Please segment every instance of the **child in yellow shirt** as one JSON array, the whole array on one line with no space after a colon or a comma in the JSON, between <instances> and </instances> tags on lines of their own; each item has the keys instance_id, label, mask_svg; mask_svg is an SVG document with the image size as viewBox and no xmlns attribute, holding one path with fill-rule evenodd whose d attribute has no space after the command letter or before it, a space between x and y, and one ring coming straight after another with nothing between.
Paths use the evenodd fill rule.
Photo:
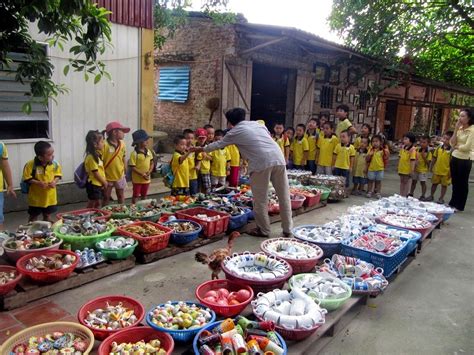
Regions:
<instances>
[{"instance_id":1,"label":"child in yellow shirt","mask_svg":"<svg viewBox=\"0 0 474 355\"><path fill-rule=\"evenodd\" d=\"M353 170L352 172L353 176L353 185L352 194L356 195L360 195L365 192L365 189L368 182L367 175L367 158L369 142L368 138L362 137L359 143L359 147L356 151Z\"/></svg>"},{"instance_id":2,"label":"child in yellow shirt","mask_svg":"<svg viewBox=\"0 0 474 355\"><path fill-rule=\"evenodd\" d=\"M138 198L142 200L146 199L151 180L151 173L153 169L153 155L151 151L148 147L149 137L146 131L140 129L132 133L133 140L132 144L135 148L130 155L129 164L128 164L132 171L132 182L133 186L132 203L135 204Z\"/></svg>"},{"instance_id":3,"label":"child in yellow shirt","mask_svg":"<svg viewBox=\"0 0 474 355\"><path fill-rule=\"evenodd\" d=\"M190 181L189 182L190 193L192 196L196 195L199 191L198 178L198 171L196 168L196 154L193 152L191 152L188 157L189 177ZM189 129L184 129L183 134L187 143L187 150L189 150L195 146L195 136L193 131Z\"/></svg>"},{"instance_id":4,"label":"child in yellow shirt","mask_svg":"<svg viewBox=\"0 0 474 355\"><path fill-rule=\"evenodd\" d=\"M451 150L450 140L453 135L453 131L447 131L442 138L442 145L436 148L433 153L433 158L431 164L430 170L433 174L432 179L431 194L427 201L433 201L435 193L439 184L441 184L441 192L439 200L437 202L444 205L444 199L448 186L451 185L451 177L450 166L451 156L452 148Z\"/></svg>"},{"instance_id":5,"label":"child in yellow shirt","mask_svg":"<svg viewBox=\"0 0 474 355\"><path fill-rule=\"evenodd\" d=\"M213 151L209 154L211 158L211 185L213 189L220 186L225 186L227 173L228 164L231 159L229 151L225 148ZM224 136L224 132L221 130L215 130L215 141L221 140Z\"/></svg>"},{"instance_id":6,"label":"child in yellow shirt","mask_svg":"<svg viewBox=\"0 0 474 355\"><path fill-rule=\"evenodd\" d=\"M341 143L336 145L334 149L332 167L333 165L333 172L335 176L343 176L345 179L345 185L347 189L350 183L349 181L350 173L352 170L354 163L355 151L354 147L350 142L349 131L341 131L340 137Z\"/></svg>"},{"instance_id":7,"label":"child in yellow shirt","mask_svg":"<svg viewBox=\"0 0 474 355\"><path fill-rule=\"evenodd\" d=\"M211 189L210 167L211 159L209 155L201 151L196 157L196 170L199 172L198 177L198 181L201 192L205 194L209 193ZM207 131L203 128L198 128L195 133L196 138L197 136L196 146L200 147L204 147L207 143Z\"/></svg>"},{"instance_id":8,"label":"child in yellow shirt","mask_svg":"<svg viewBox=\"0 0 474 355\"><path fill-rule=\"evenodd\" d=\"M372 128L369 124L365 123L361 126L360 134L355 138L355 139L353 144L355 149L359 149L362 138L367 138L369 144L367 149L370 149L371 137Z\"/></svg>"},{"instance_id":9,"label":"child in yellow shirt","mask_svg":"<svg viewBox=\"0 0 474 355\"><path fill-rule=\"evenodd\" d=\"M398 173L400 177L400 195L406 197L408 196L409 190L411 185L411 181L414 174L417 158L417 153L416 148L414 145L416 139L414 133L409 132L404 135L403 140L403 146L399 154Z\"/></svg>"},{"instance_id":10,"label":"child in yellow shirt","mask_svg":"<svg viewBox=\"0 0 474 355\"><path fill-rule=\"evenodd\" d=\"M115 188L118 204L124 204L124 190L126 186L125 169L126 164L125 160L126 156L126 151L125 144L123 141L125 133L130 132L130 128L124 126L120 123L115 121L107 124L105 131L107 136L102 153L102 157L107 181L108 181L108 185L104 193L104 206L109 203L113 189Z\"/></svg>"},{"instance_id":11,"label":"child in yellow shirt","mask_svg":"<svg viewBox=\"0 0 474 355\"><path fill-rule=\"evenodd\" d=\"M35 144L34 149L36 157L26 163L24 167L22 180L29 184L28 197L28 206L29 222L36 221L41 214L43 216L43 220L52 222L51 215L57 211L57 192L56 187L57 183L62 177L61 167L54 159L54 149L49 142L40 141Z\"/></svg>"},{"instance_id":12,"label":"child in yellow shirt","mask_svg":"<svg viewBox=\"0 0 474 355\"><path fill-rule=\"evenodd\" d=\"M426 199L427 182L429 169L431 163L432 157L432 153L429 146L430 142L430 137L425 135L420 138L419 146L417 149L417 157L418 157L413 177L411 186L411 190L409 196L413 196L417 185L417 181L421 181L420 182L422 193L419 199L421 201L425 201Z\"/></svg>"},{"instance_id":13,"label":"child in yellow shirt","mask_svg":"<svg viewBox=\"0 0 474 355\"><path fill-rule=\"evenodd\" d=\"M174 176L171 192L172 196L188 196L190 192L189 191L189 169L188 158L190 153L187 149L187 143L185 138L183 135L179 135L174 139L175 149L171 161L171 170Z\"/></svg>"},{"instance_id":14,"label":"child in yellow shirt","mask_svg":"<svg viewBox=\"0 0 474 355\"><path fill-rule=\"evenodd\" d=\"M285 159L287 165L289 160L290 146L290 141L288 137L284 131L284 127L283 123L278 122L274 125L273 134L273 138L280 148L285 158Z\"/></svg>"},{"instance_id":15,"label":"child in yellow shirt","mask_svg":"<svg viewBox=\"0 0 474 355\"><path fill-rule=\"evenodd\" d=\"M293 127L289 127L285 129L285 134L287 137L290 145L288 148L288 156L287 169L293 169L294 167L293 161L291 155L291 146L294 140L295 133L295 129Z\"/></svg>"},{"instance_id":16,"label":"child in yellow shirt","mask_svg":"<svg viewBox=\"0 0 474 355\"><path fill-rule=\"evenodd\" d=\"M307 170L311 171L314 175L317 169L315 158L316 160L316 153L318 137L319 136L317 126L317 122L315 118L311 118L308 122L306 134L306 137L308 141L309 151L308 150Z\"/></svg>"},{"instance_id":17,"label":"child in yellow shirt","mask_svg":"<svg viewBox=\"0 0 474 355\"><path fill-rule=\"evenodd\" d=\"M11 168L8 159L8 151L6 145L2 142L0 142L0 231L4 231L4 216L3 212L4 200L4 188L6 189L6 193L11 197L16 198L16 194L13 188ZM4 180L6 183L6 188L4 185Z\"/></svg>"},{"instance_id":18,"label":"child in yellow shirt","mask_svg":"<svg viewBox=\"0 0 474 355\"><path fill-rule=\"evenodd\" d=\"M88 178L87 177L86 189L88 200L87 208L100 208L104 197L104 192L107 188L108 183L107 183L103 160L102 159L102 153L104 148L105 142L103 135L99 132L91 129L86 136L86 157L84 161L84 165Z\"/></svg>"},{"instance_id":19,"label":"child in yellow shirt","mask_svg":"<svg viewBox=\"0 0 474 355\"><path fill-rule=\"evenodd\" d=\"M303 124L298 124L296 128L295 136L292 143L290 147L290 151L292 158L294 168L297 169L304 170L307 162L308 157L309 147L308 141L305 135L306 126Z\"/></svg>"},{"instance_id":20,"label":"child in yellow shirt","mask_svg":"<svg viewBox=\"0 0 474 355\"><path fill-rule=\"evenodd\" d=\"M367 197L371 198L374 193L377 198L381 198L381 191L382 181L384 177L385 163L389 158L389 151L384 146L384 141L381 135L373 135L371 142L371 146L368 152L367 156L368 170L367 174L368 180L368 188Z\"/></svg>"},{"instance_id":21,"label":"child in yellow shirt","mask_svg":"<svg viewBox=\"0 0 474 355\"><path fill-rule=\"evenodd\" d=\"M239 150L236 145L230 145L226 147L226 148L230 156L230 171L228 179L229 185L229 186L233 187L237 187L239 185L240 171L240 154Z\"/></svg>"},{"instance_id":22,"label":"child in yellow shirt","mask_svg":"<svg viewBox=\"0 0 474 355\"><path fill-rule=\"evenodd\" d=\"M319 136L317 145L316 158L318 165L317 169L317 173L320 174L332 175L332 163L334 150L336 146L339 142L339 140L334 134L334 126L332 122L325 122L323 125L323 134Z\"/></svg>"}]
</instances>

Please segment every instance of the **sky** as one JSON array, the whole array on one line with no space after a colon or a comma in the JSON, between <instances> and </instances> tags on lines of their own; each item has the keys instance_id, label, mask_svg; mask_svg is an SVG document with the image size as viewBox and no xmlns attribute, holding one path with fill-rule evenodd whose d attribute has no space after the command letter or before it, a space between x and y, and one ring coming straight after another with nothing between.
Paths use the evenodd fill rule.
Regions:
<instances>
[{"instance_id":1,"label":"sky","mask_svg":"<svg viewBox=\"0 0 474 355\"><path fill-rule=\"evenodd\" d=\"M337 34L330 32L327 22L327 18L330 14L332 6L332 0L229 0L228 9L232 12L242 13L250 23L266 24L290 27L294 27L317 35L321 37L335 42L342 43ZM194 3L198 4L199 0Z\"/></svg>"}]
</instances>

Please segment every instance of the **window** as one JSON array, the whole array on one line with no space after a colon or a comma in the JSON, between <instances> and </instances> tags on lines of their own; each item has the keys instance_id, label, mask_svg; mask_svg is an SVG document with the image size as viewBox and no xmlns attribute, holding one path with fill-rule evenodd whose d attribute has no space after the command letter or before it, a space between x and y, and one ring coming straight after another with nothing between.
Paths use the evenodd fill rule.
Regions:
<instances>
[{"instance_id":1,"label":"window","mask_svg":"<svg viewBox=\"0 0 474 355\"><path fill-rule=\"evenodd\" d=\"M320 103L321 101L321 108L332 108L332 105L334 97L334 90L332 87L328 86L323 86L321 92Z\"/></svg>"},{"instance_id":2,"label":"window","mask_svg":"<svg viewBox=\"0 0 474 355\"><path fill-rule=\"evenodd\" d=\"M190 75L190 67L186 66L181 67L161 67L159 70L159 93L158 100L177 102L178 103L184 103L188 98L189 93Z\"/></svg>"},{"instance_id":3,"label":"window","mask_svg":"<svg viewBox=\"0 0 474 355\"><path fill-rule=\"evenodd\" d=\"M30 91L30 81L25 78L24 83L15 81L16 70L20 64L28 59L24 53L11 52L7 55L12 61L9 66L0 64L0 139L4 140L15 139L31 139L50 138L50 124L49 109L47 105L32 103L32 114L27 114L22 111L22 105L30 99L27 95ZM48 50L45 44L44 51Z\"/></svg>"}]
</instances>

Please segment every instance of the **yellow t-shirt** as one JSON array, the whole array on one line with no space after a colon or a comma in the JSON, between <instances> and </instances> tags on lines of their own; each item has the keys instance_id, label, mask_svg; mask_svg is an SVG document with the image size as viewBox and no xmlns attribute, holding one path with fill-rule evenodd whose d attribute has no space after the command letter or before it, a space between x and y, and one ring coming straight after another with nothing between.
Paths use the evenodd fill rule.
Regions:
<instances>
[{"instance_id":1,"label":"yellow t-shirt","mask_svg":"<svg viewBox=\"0 0 474 355\"><path fill-rule=\"evenodd\" d=\"M61 166L55 161L45 166L43 166L35 157L35 159L28 161L24 167L22 179L26 182L33 179L48 183L53 182L55 178L61 178L62 176ZM44 189L39 186L34 184L30 184L28 195L28 206L44 208L57 205L57 192L56 188L49 188ZM32 176L34 165L36 170L34 176Z\"/></svg>"},{"instance_id":2,"label":"yellow t-shirt","mask_svg":"<svg viewBox=\"0 0 474 355\"><path fill-rule=\"evenodd\" d=\"M417 152L416 148L413 146L406 150L404 146L400 151L399 156L400 157L398 167L398 173L400 174L409 175L411 172L411 166L410 162L417 159Z\"/></svg>"},{"instance_id":3,"label":"yellow t-shirt","mask_svg":"<svg viewBox=\"0 0 474 355\"><path fill-rule=\"evenodd\" d=\"M360 135L356 137L353 144L355 149L356 149L356 150L360 148L360 145L362 137ZM370 150L371 146L371 142L370 144L371 138L369 137L371 136L367 137L369 141L368 149Z\"/></svg>"},{"instance_id":4,"label":"yellow t-shirt","mask_svg":"<svg viewBox=\"0 0 474 355\"><path fill-rule=\"evenodd\" d=\"M200 173L203 174L210 174L210 170L211 162L210 160L204 158L206 154L208 156L206 153L199 153L197 159L197 160L201 162L200 169Z\"/></svg>"},{"instance_id":5,"label":"yellow t-shirt","mask_svg":"<svg viewBox=\"0 0 474 355\"><path fill-rule=\"evenodd\" d=\"M8 160L8 153L6 145L2 142L0 142L0 149L2 152L0 159L4 160ZM0 191L1 193L4 189L4 179L3 174L2 165L0 165Z\"/></svg>"},{"instance_id":6,"label":"yellow t-shirt","mask_svg":"<svg viewBox=\"0 0 474 355\"><path fill-rule=\"evenodd\" d=\"M427 173L429 170L429 166L432 159L432 152L428 150L426 157L426 161L422 158L421 148L417 148L417 154L418 158L417 162L416 169L415 169L417 173Z\"/></svg>"},{"instance_id":7,"label":"yellow t-shirt","mask_svg":"<svg viewBox=\"0 0 474 355\"><path fill-rule=\"evenodd\" d=\"M450 171L451 149L451 147L450 146L447 150L442 146L440 146L435 149L433 156L436 160L433 167L433 174L442 176L446 176L449 175Z\"/></svg>"},{"instance_id":8,"label":"yellow t-shirt","mask_svg":"<svg viewBox=\"0 0 474 355\"><path fill-rule=\"evenodd\" d=\"M384 150L382 149L378 149L372 148L369 150L369 154L373 153L368 169L368 171L384 171L385 167L383 158L384 154Z\"/></svg>"},{"instance_id":9,"label":"yellow t-shirt","mask_svg":"<svg viewBox=\"0 0 474 355\"><path fill-rule=\"evenodd\" d=\"M335 132L337 137L339 137L341 132L345 130L346 130L352 126L352 124L348 118L347 118L342 121L339 122L336 128L336 130Z\"/></svg>"},{"instance_id":10,"label":"yellow t-shirt","mask_svg":"<svg viewBox=\"0 0 474 355\"><path fill-rule=\"evenodd\" d=\"M124 159L126 154L126 150L124 142L120 140L120 146L116 149L120 149L119 153L115 157L111 162L111 158L115 156L116 147L111 144L108 140L105 140L104 148L102 152L102 159L105 168L106 166L105 172L107 181L118 181L124 176L125 172Z\"/></svg>"},{"instance_id":11,"label":"yellow t-shirt","mask_svg":"<svg viewBox=\"0 0 474 355\"><path fill-rule=\"evenodd\" d=\"M280 138L278 138L274 136L273 138L280 148L283 154L285 154L285 147L290 147L290 142L288 138L284 133Z\"/></svg>"},{"instance_id":12,"label":"yellow t-shirt","mask_svg":"<svg viewBox=\"0 0 474 355\"><path fill-rule=\"evenodd\" d=\"M190 153L187 159L188 160L189 174L189 179L192 180L196 180L197 178L197 172L195 168L195 153L193 152L194 153Z\"/></svg>"},{"instance_id":13,"label":"yellow t-shirt","mask_svg":"<svg viewBox=\"0 0 474 355\"><path fill-rule=\"evenodd\" d=\"M303 165L303 158L304 152L310 151L309 150L309 145L308 141L306 137L303 137L301 140L296 138L293 141L290 148L293 154L293 164L296 165Z\"/></svg>"},{"instance_id":14,"label":"yellow t-shirt","mask_svg":"<svg viewBox=\"0 0 474 355\"><path fill-rule=\"evenodd\" d=\"M337 168L342 169L350 169L350 158L355 156L355 150L353 145L351 144L348 146L342 146L341 144L337 144L334 150L334 154L336 155L335 165L333 165Z\"/></svg>"},{"instance_id":15,"label":"yellow t-shirt","mask_svg":"<svg viewBox=\"0 0 474 355\"><path fill-rule=\"evenodd\" d=\"M84 163L86 171L88 175L88 181L93 185L101 187L102 183L97 179L93 173L94 171L98 171L99 175L105 178L104 164L101 158L99 156L99 161L97 162L91 154L88 154L85 159Z\"/></svg>"},{"instance_id":16,"label":"yellow t-shirt","mask_svg":"<svg viewBox=\"0 0 474 355\"><path fill-rule=\"evenodd\" d=\"M339 139L334 135L329 138L322 136L320 136L318 140L317 146L319 150L318 165L327 167L332 166L333 153L336 146L339 142Z\"/></svg>"},{"instance_id":17,"label":"yellow t-shirt","mask_svg":"<svg viewBox=\"0 0 474 355\"><path fill-rule=\"evenodd\" d=\"M138 152L135 148L131 153L128 165L131 167L136 169L142 174L149 172L153 157L152 152L148 149L146 149L146 152ZM140 174L137 174L132 168L132 182L136 184L149 184L152 180L143 178Z\"/></svg>"},{"instance_id":18,"label":"yellow t-shirt","mask_svg":"<svg viewBox=\"0 0 474 355\"><path fill-rule=\"evenodd\" d=\"M179 158L184 154L178 153L180 152L175 151L172 158L171 165L172 172L174 176L174 180L171 188L189 188L189 168L188 159L184 159L184 160L180 165Z\"/></svg>"},{"instance_id":19,"label":"yellow t-shirt","mask_svg":"<svg viewBox=\"0 0 474 355\"><path fill-rule=\"evenodd\" d=\"M230 145L226 147L230 155L230 166L233 167L240 167L240 154L239 150L236 145Z\"/></svg>"},{"instance_id":20,"label":"yellow t-shirt","mask_svg":"<svg viewBox=\"0 0 474 355\"><path fill-rule=\"evenodd\" d=\"M306 133L306 137L308 141L309 150L308 155L308 160L315 160L317 144L318 136L316 131L316 135L311 135L308 133Z\"/></svg>"},{"instance_id":21,"label":"yellow t-shirt","mask_svg":"<svg viewBox=\"0 0 474 355\"><path fill-rule=\"evenodd\" d=\"M222 149L215 150L209 153L210 157L211 156L212 161L211 162L211 174L212 176L221 177L225 177L226 175L227 166L227 162L231 160L231 157L228 150L226 148Z\"/></svg>"},{"instance_id":22,"label":"yellow t-shirt","mask_svg":"<svg viewBox=\"0 0 474 355\"><path fill-rule=\"evenodd\" d=\"M366 173L365 172L367 165L366 156L367 158L367 152L356 151L355 160L354 158L353 176L356 177L366 177Z\"/></svg>"}]
</instances>

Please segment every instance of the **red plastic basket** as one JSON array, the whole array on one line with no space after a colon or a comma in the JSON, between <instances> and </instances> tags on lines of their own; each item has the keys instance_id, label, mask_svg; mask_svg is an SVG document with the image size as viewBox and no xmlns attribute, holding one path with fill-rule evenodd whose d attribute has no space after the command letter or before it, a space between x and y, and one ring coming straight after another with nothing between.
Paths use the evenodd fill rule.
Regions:
<instances>
[{"instance_id":1,"label":"red plastic basket","mask_svg":"<svg viewBox=\"0 0 474 355\"><path fill-rule=\"evenodd\" d=\"M323 323L315 325L313 328L307 329L287 329L277 325L275 325L275 329L277 333L281 335L285 340L289 340L298 341L305 339L312 335L315 331L321 327L324 323ZM256 316L259 321L264 321L264 319L260 317Z\"/></svg>"},{"instance_id":2,"label":"red plastic basket","mask_svg":"<svg viewBox=\"0 0 474 355\"><path fill-rule=\"evenodd\" d=\"M179 211L175 212L178 219L187 219L196 222L202 226L202 232L205 237L211 238L219 234L223 233L227 230L230 218L229 214L208 209L200 207L193 208ZM205 214L208 216L220 216L219 220L208 221L195 217L199 214Z\"/></svg>"},{"instance_id":3,"label":"red plastic basket","mask_svg":"<svg viewBox=\"0 0 474 355\"><path fill-rule=\"evenodd\" d=\"M168 334L154 329L150 327L138 327L134 328L127 328L119 331L110 336L102 342L98 349L98 355L109 355L111 351L111 346L114 341L118 344L123 343L135 343L142 340L146 342L156 339L160 340L161 344L161 348L165 350L167 355L173 354L174 346L174 341L172 337Z\"/></svg>"},{"instance_id":4,"label":"red plastic basket","mask_svg":"<svg viewBox=\"0 0 474 355\"><path fill-rule=\"evenodd\" d=\"M118 228L118 234L130 237L138 241L138 249L144 253L150 253L158 251L164 249L168 246L170 237L172 230L159 224L147 221L140 221L124 226ZM137 226L144 225L149 224L165 232L164 234L155 236L144 237L132 232L127 231L127 228L131 226Z\"/></svg>"},{"instance_id":5,"label":"red plastic basket","mask_svg":"<svg viewBox=\"0 0 474 355\"><path fill-rule=\"evenodd\" d=\"M315 206L320 203L321 193L317 192L319 193L313 193L304 195L306 198L303 205L306 207L311 207Z\"/></svg>"},{"instance_id":6,"label":"red plastic basket","mask_svg":"<svg viewBox=\"0 0 474 355\"><path fill-rule=\"evenodd\" d=\"M291 207L293 210L298 209L302 207L306 199L306 197L302 195L298 194L296 194L292 196L291 201Z\"/></svg>"},{"instance_id":7,"label":"red plastic basket","mask_svg":"<svg viewBox=\"0 0 474 355\"><path fill-rule=\"evenodd\" d=\"M105 210L96 209L92 208L86 208L88 209L83 209L59 213L56 216L58 220L62 219L63 214L64 215L81 215L91 213L101 215L98 217L96 217L96 220L103 220L107 221L111 218L112 212Z\"/></svg>"},{"instance_id":8,"label":"red plastic basket","mask_svg":"<svg viewBox=\"0 0 474 355\"><path fill-rule=\"evenodd\" d=\"M138 301L130 297L118 295L110 295L96 298L83 305L79 310L77 314L78 322L92 331L96 339L101 340L105 339L111 335L124 329L112 330L98 329L90 327L85 321L89 313L97 309L106 307L108 302L109 305L116 305L121 302L124 307L129 309L133 309L134 313L137 318L137 321L125 329L129 329L138 326L145 316L145 310L143 305Z\"/></svg>"},{"instance_id":9,"label":"red plastic basket","mask_svg":"<svg viewBox=\"0 0 474 355\"><path fill-rule=\"evenodd\" d=\"M22 257L17 261L16 266L19 272L28 277L34 281L42 283L53 283L67 278L73 272L79 261L79 258L74 252L65 250L50 250L45 252L33 253L29 254ZM31 271L26 269L26 265L29 259L33 257L38 257L42 255L46 256L55 254L60 254L64 255L68 254L76 257L75 261L69 267L59 270L45 272L41 272Z\"/></svg>"},{"instance_id":10,"label":"red plastic basket","mask_svg":"<svg viewBox=\"0 0 474 355\"><path fill-rule=\"evenodd\" d=\"M16 278L10 281L3 285L0 285L0 296L8 294L9 292L13 290L18 283L22 277L21 273L17 271L16 267L4 265L0 265L0 272L7 272L16 271L17 275Z\"/></svg>"},{"instance_id":11,"label":"red plastic basket","mask_svg":"<svg viewBox=\"0 0 474 355\"><path fill-rule=\"evenodd\" d=\"M199 285L196 289L195 293L196 297L199 301L201 303L213 310L218 315L224 317L232 317L237 315L241 313L251 301L254 297L254 293L251 287L247 285L243 285L229 280L223 279L219 279L217 280L211 280L203 283ZM248 300L237 305L221 306L214 303L207 302L204 298L205 295L208 291L220 289L221 288L226 288L231 292L235 292L241 289L245 289L250 292L250 296Z\"/></svg>"}]
</instances>

